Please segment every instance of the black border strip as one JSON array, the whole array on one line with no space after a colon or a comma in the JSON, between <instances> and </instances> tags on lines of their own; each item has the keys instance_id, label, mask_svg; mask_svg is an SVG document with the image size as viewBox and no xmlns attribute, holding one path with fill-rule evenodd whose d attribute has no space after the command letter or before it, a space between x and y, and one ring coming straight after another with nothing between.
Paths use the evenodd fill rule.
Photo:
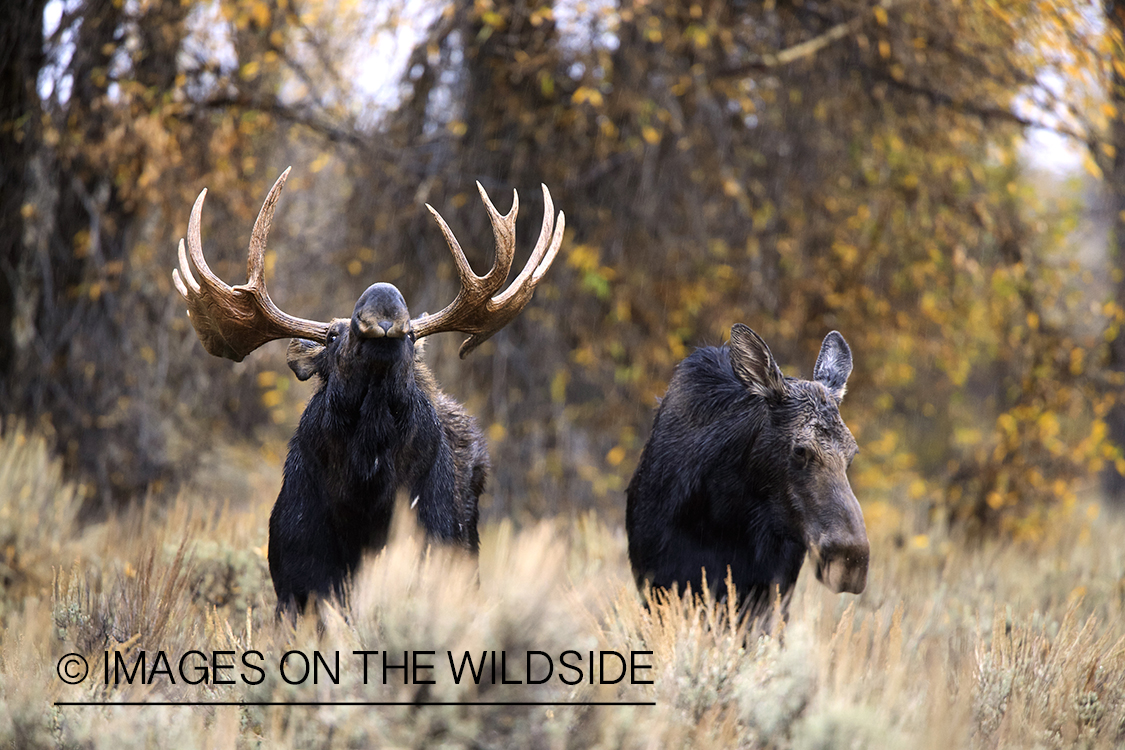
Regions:
<instances>
[{"instance_id":1,"label":"black border strip","mask_svg":"<svg viewBox=\"0 0 1125 750\"><path fill-rule=\"evenodd\" d=\"M76 706L238 706L259 706L357 706L366 707L389 706L587 706L657 706L655 701L475 701L471 702L457 701L269 701L262 702L244 701L120 701L114 702L92 701L57 701L52 704L57 707Z\"/></svg>"}]
</instances>

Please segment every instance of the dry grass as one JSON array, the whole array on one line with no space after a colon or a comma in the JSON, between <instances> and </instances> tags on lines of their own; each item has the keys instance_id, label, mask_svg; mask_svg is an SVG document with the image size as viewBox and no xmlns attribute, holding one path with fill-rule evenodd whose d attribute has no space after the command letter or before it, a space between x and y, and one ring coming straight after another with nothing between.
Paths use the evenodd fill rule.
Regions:
<instances>
[{"instance_id":1,"label":"dry grass","mask_svg":"<svg viewBox=\"0 0 1125 750\"><path fill-rule=\"evenodd\" d=\"M1035 549L998 543L970 549L937 537L911 537L896 545L901 529L872 529L873 557L869 588L862 597L836 597L803 575L783 634L772 639L747 636L723 605L672 600L645 607L629 579L623 531L589 515L516 529L506 522L484 527L479 566L447 550L427 548L413 529L399 528L390 547L367 564L355 583L349 610L324 604L321 616L291 626L273 619L273 597L264 558L265 524L273 493L257 492L234 503L195 491L89 529L73 525L74 491L64 484L40 440L12 429L0 443L0 747L347 747L588 747L939 748L1120 747L1125 740L1125 524L1083 517L1059 520L1052 540ZM558 656L565 651L648 651L650 685L580 683L571 687L558 680ZM453 681L445 654L505 653L509 678L523 677L526 651L552 655L557 675L542 685ZM191 650L233 652L232 684L185 684L176 670L180 656ZM149 672L162 649L176 683L159 674L152 684L104 685L102 661L105 650L120 652L131 666L143 651ZM341 658L338 682L287 684L276 664L290 650ZM387 706L54 706L55 701L403 702ZM388 684L382 681L382 652L402 665L405 652L425 651L419 676L436 684L404 684L403 670L390 670ZM58 660L72 651L88 657L92 675L80 685L65 685L55 673ZM261 652L262 680L253 686L259 675L236 661L251 651ZM570 702L655 701L655 706L561 705ZM352 652L377 650L364 685L361 659ZM557 705L494 705L519 701Z\"/></svg>"}]
</instances>

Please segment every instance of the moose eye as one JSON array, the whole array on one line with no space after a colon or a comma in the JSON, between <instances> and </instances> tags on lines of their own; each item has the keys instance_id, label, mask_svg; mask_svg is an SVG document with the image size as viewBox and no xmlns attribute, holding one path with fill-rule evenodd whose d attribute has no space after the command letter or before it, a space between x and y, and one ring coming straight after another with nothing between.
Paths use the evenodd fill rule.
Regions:
<instances>
[{"instance_id":1,"label":"moose eye","mask_svg":"<svg viewBox=\"0 0 1125 750\"><path fill-rule=\"evenodd\" d=\"M342 326L334 325L328 331L326 338L326 345L332 344L341 334L343 330Z\"/></svg>"},{"instance_id":2,"label":"moose eye","mask_svg":"<svg viewBox=\"0 0 1125 750\"><path fill-rule=\"evenodd\" d=\"M793 457L795 461L802 464L807 463L811 455L810 449L803 445L796 445L793 450Z\"/></svg>"}]
</instances>

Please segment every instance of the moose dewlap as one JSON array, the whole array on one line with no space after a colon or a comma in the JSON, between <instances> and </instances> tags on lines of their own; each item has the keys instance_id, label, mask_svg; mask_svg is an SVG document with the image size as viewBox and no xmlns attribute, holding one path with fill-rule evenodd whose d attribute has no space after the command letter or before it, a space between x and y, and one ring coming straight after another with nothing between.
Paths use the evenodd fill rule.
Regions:
<instances>
[{"instance_id":1,"label":"moose dewlap","mask_svg":"<svg viewBox=\"0 0 1125 750\"><path fill-rule=\"evenodd\" d=\"M364 553L385 545L398 490L408 491L420 523L429 536L477 553L478 498L484 487L488 466L487 446L475 422L456 401L442 393L421 358L419 339L445 330L469 334L460 351L462 357L512 320L525 306L559 250L564 230L564 214L555 219L550 193L543 187L545 213L540 235L525 267L502 292L513 262L518 194L508 214L501 215L477 183L497 240L494 267L482 277L475 274L446 222L429 205L449 246L462 284L454 301L438 313L411 317L401 292L389 283L372 284L357 300L351 317L324 322L299 319L277 309L265 288L263 255L274 209L287 176L288 168L271 188L253 228L248 255L248 283L230 287L209 269L203 254L200 228L205 189L196 201L189 220L187 247L180 241L179 268L172 271L176 288L187 302L191 320L207 352L238 361L267 341L290 337L288 364L301 381L316 377L317 388L290 443L283 485L270 517L269 566L281 612L304 608L310 595L339 595Z\"/></svg>"},{"instance_id":2,"label":"moose dewlap","mask_svg":"<svg viewBox=\"0 0 1125 750\"><path fill-rule=\"evenodd\" d=\"M769 610L778 596L786 608L806 553L813 562L817 579L836 592L861 593L865 587L870 552L862 512L845 473L858 449L838 410L852 366L851 351L841 334L832 331L824 340L810 381L784 376L763 339L745 325L735 324L728 345L698 349L678 365L655 417L653 429L627 491L626 520L630 561L638 585L700 592L705 580L715 594L724 595L728 569L743 610L757 615Z\"/></svg>"}]
</instances>

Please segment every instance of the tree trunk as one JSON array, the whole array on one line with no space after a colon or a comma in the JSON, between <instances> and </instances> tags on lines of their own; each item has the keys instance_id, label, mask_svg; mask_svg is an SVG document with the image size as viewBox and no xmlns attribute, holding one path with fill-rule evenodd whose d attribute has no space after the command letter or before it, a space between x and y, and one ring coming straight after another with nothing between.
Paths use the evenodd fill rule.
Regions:
<instances>
[{"instance_id":1,"label":"tree trunk","mask_svg":"<svg viewBox=\"0 0 1125 750\"><path fill-rule=\"evenodd\" d=\"M24 221L22 211L28 188L27 168L33 154L40 109L36 91L37 76L43 61L43 10L47 0L10 0L0 4L0 187L0 322L0 403L9 403L8 381L13 369L15 346L13 327L16 304L16 274L23 249Z\"/></svg>"},{"instance_id":2,"label":"tree trunk","mask_svg":"<svg viewBox=\"0 0 1125 750\"><path fill-rule=\"evenodd\" d=\"M43 262L25 267L21 290L34 302L32 343L18 352L10 379L11 407L28 418L50 423L67 470L95 488L86 511L136 495L168 472L160 438L138 377L147 367L133 332L145 329L144 301L130 293L131 266L128 251L138 209L121 186L138 177L143 169L144 152L119 153L97 148L119 124L109 101L114 56L121 51L123 26L128 22L125 5L115 0L87 0L80 8L81 17L68 72L74 84L68 98L54 102L53 120L61 135L60 146L40 152L47 173L45 188L55 192L55 203L44 223L47 234ZM148 107L173 87L186 7L177 0L163 0L151 4L139 22L139 48L132 53L130 82L146 87L133 106Z\"/></svg>"},{"instance_id":3,"label":"tree trunk","mask_svg":"<svg viewBox=\"0 0 1125 750\"><path fill-rule=\"evenodd\" d=\"M1115 148L1104 172L1110 190L1111 228L1109 246L1110 261L1113 271L1114 299L1119 310L1125 309L1125 78L1119 66L1111 66L1112 76L1109 97L1118 114L1110 125L1109 143ZM1117 43L1113 53L1120 61L1125 61L1125 0L1105 0L1105 13L1108 26L1115 31ZM1125 449L1125 388L1118 387L1117 402L1106 417L1110 438L1116 445ZM1125 510L1125 475L1113 464L1109 464L1103 473L1103 485L1107 500ZM1109 367L1115 373L1125 374L1125 329L1119 329L1116 336L1109 344Z\"/></svg>"}]
</instances>

